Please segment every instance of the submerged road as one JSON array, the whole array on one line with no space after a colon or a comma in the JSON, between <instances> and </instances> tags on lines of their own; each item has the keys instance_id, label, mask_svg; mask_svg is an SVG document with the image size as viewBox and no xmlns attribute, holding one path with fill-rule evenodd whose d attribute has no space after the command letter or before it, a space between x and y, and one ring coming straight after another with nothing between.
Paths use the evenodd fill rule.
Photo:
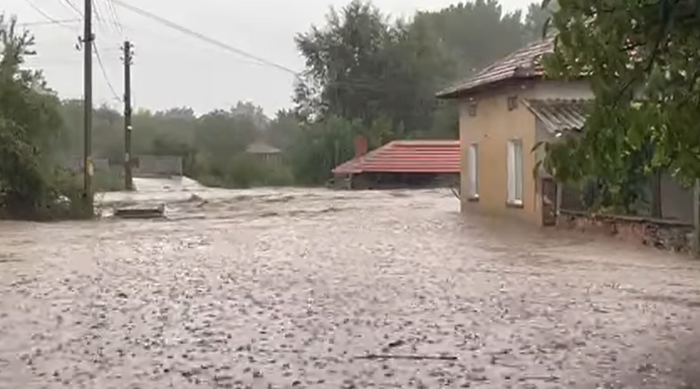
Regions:
<instances>
[{"instance_id":1,"label":"submerged road","mask_svg":"<svg viewBox=\"0 0 700 389\"><path fill-rule=\"evenodd\" d=\"M169 221L114 220L44 224L0 222L0 388L495 388L693 388L700 380L700 264L691 260L575 233L546 231L457 213L457 202L449 191L335 192L320 190L274 190L222 191L187 185L177 188L153 188L134 195L110 194L101 199L107 205L149 200L168 202Z\"/></svg>"}]
</instances>

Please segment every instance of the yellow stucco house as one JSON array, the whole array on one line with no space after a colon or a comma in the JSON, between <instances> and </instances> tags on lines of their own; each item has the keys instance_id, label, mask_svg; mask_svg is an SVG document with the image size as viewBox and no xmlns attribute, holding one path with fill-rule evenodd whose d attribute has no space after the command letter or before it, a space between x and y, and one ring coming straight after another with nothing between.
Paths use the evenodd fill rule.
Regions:
<instances>
[{"instance_id":1,"label":"yellow stucco house","mask_svg":"<svg viewBox=\"0 0 700 389\"><path fill-rule=\"evenodd\" d=\"M553 50L553 40L549 38L528 45L487 67L468 79L438 93L437 98L458 100L460 109L461 184L461 211L475 210L512 216L540 225L551 225L555 223L555 206L557 191L555 182L542 171L535 172L537 162L542 156L542 152L533 152L533 148L539 141L551 139L561 132L571 130L580 130L584 123L583 106L584 100L594 97L586 80L572 81L551 80L545 78L540 63L542 55Z\"/></svg>"}]
</instances>

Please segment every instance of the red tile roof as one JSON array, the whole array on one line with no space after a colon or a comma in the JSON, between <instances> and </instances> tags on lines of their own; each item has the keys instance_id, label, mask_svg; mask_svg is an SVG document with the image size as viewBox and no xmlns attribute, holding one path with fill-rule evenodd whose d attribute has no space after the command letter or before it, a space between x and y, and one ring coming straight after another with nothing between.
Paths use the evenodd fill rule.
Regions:
<instances>
[{"instance_id":1,"label":"red tile roof","mask_svg":"<svg viewBox=\"0 0 700 389\"><path fill-rule=\"evenodd\" d=\"M460 173L460 144L458 140L403 140L401 141L393 141L358 158L353 159L338 166L332 170L334 174L387 173Z\"/></svg>"},{"instance_id":2,"label":"red tile roof","mask_svg":"<svg viewBox=\"0 0 700 389\"><path fill-rule=\"evenodd\" d=\"M485 68L473 76L448 88L441 91L437 94L437 98L453 98L458 97L458 95L489 84L510 79L540 77L544 76L540 61L542 55L553 52L554 46L554 37L550 37L530 44L514 52L502 59Z\"/></svg>"}]
</instances>

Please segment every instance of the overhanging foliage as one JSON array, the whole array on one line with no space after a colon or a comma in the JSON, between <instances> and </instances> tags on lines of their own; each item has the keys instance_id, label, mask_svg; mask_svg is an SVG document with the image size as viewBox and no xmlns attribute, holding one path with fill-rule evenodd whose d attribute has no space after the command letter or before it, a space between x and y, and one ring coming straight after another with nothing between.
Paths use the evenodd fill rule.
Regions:
<instances>
[{"instance_id":1,"label":"overhanging foliage","mask_svg":"<svg viewBox=\"0 0 700 389\"><path fill-rule=\"evenodd\" d=\"M700 132L697 127L700 122L700 3L694 0L625 0L614 2L602 0L559 0L551 23L558 33L555 52L543 60L548 76L568 79L583 76L589 78L596 100L590 105L586 129L581 136L551 147L559 149L549 153L548 164L562 180L576 180L586 176L600 177L618 192L643 176L661 170L670 170L682 183L690 184L700 177Z\"/></svg>"}]
</instances>

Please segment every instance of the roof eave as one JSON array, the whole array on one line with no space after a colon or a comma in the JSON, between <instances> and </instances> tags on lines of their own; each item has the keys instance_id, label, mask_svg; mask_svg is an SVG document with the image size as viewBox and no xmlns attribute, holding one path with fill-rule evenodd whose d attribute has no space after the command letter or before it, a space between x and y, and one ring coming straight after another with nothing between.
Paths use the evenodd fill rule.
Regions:
<instances>
[{"instance_id":1,"label":"roof eave","mask_svg":"<svg viewBox=\"0 0 700 389\"><path fill-rule=\"evenodd\" d=\"M448 99L459 99L472 96L476 94L487 90L522 81L539 80L546 78L542 75L522 75L489 82L462 89L447 89L435 95L438 99L450 100Z\"/></svg>"}]
</instances>

